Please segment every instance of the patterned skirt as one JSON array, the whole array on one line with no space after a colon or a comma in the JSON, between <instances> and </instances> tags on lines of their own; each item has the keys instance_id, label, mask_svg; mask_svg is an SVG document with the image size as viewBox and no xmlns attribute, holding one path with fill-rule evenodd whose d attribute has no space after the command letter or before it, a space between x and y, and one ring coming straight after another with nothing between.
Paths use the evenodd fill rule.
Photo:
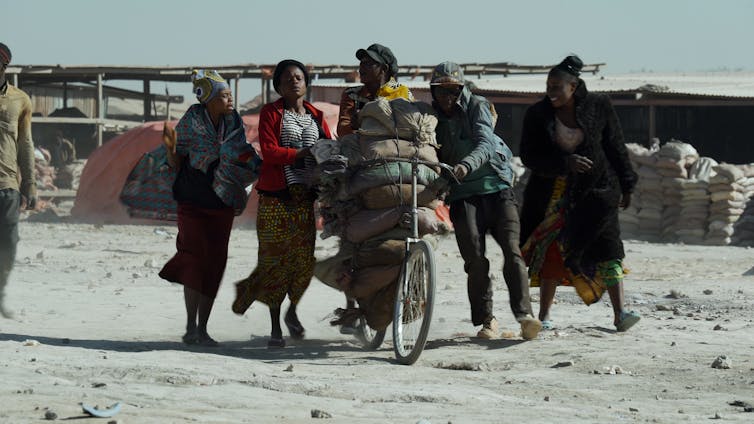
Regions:
<instances>
[{"instance_id":1,"label":"patterned skirt","mask_svg":"<svg viewBox=\"0 0 754 424\"><path fill-rule=\"evenodd\" d=\"M616 285L623 281L623 275L628 272L623 268L621 259L610 260L587 266L579 273L573 273L564 263L564 259L567 255L568 249L567 241L562 238L562 230L565 224L565 194L567 186L567 178L562 176L555 180L553 191L544 219L534 231L522 248L522 254L529 268L529 274L532 287L538 287L542 281L555 281L559 284L573 286L580 297L587 305L597 302L601 297L607 287Z\"/></svg>"},{"instance_id":2,"label":"patterned skirt","mask_svg":"<svg viewBox=\"0 0 754 424\"><path fill-rule=\"evenodd\" d=\"M313 278L315 260L314 253L316 230L314 212L314 196L306 187L299 185L289 186L290 198L282 198L260 194L259 206L257 219L258 255L257 266L247 278L236 283L236 297L232 308L235 313L242 314L249 308L254 301L259 301L271 307L280 307L287 294L292 304L297 304Z\"/></svg>"}]
</instances>

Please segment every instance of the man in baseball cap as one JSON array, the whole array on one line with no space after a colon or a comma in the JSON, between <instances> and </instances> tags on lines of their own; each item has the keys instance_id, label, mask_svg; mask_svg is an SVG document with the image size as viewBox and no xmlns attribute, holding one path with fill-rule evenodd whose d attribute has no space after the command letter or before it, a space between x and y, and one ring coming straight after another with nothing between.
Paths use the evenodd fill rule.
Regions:
<instances>
[{"instance_id":1,"label":"man in baseball cap","mask_svg":"<svg viewBox=\"0 0 754 424\"><path fill-rule=\"evenodd\" d=\"M490 103L483 97L472 94L460 66L453 62L443 62L435 67L431 77L430 87L438 120L436 131L437 141L441 147L438 154L440 160L454 167L454 172L460 183L452 185L445 202L450 206L450 216L467 275L467 284L473 325L482 327L476 336L490 340L499 337L498 323L493 313L493 297L488 260L485 256L485 236L489 232L501 248L504 256L503 274L509 293L510 308L521 327L522 337L527 340L535 338L541 328L541 322L533 317L529 293L528 274L519 245L520 224L516 202L512 189L511 151L501 138L494 133L495 121Z\"/></svg>"},{"instance_id":2,"label":"man in baseball cap","mask_svg":"<svg viewBox=\"0 0 754 424\"><path fill-rule=\"evenodd\" d=\"M396 79L399 70L397 60L390 49L380 44L375 43L364 49L358 49L355 56L359 61L359 78L363 85L354 87L350 87L345 90L341 98L337 133L339 138L352 133L358 129L358 114L366 103L374 100L378 97L383 97L388 99L403 98L413 101L413 96L408 87L398 83Z\"/></svg>"}]
</instances>

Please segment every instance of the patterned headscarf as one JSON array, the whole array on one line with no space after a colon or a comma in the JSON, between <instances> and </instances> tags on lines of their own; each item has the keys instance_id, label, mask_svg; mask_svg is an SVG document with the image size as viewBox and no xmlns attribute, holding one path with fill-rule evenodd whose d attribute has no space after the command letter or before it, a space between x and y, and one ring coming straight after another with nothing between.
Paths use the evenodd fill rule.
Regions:
<instances>
[{"instance_id":1,"label":"patterned headscarf","mask_svg":"<svg viewBox=\"0 0 754 424\"><path fill-rule=\"evenodd\" d=\"M192 77L193 91L196 95L198 100L204 105L208 102L223 90L229 89L229 85L227 84L226 80L221 77L217 71L213 70L201 70L193 70Z\"/></svg>"}]
</instances>

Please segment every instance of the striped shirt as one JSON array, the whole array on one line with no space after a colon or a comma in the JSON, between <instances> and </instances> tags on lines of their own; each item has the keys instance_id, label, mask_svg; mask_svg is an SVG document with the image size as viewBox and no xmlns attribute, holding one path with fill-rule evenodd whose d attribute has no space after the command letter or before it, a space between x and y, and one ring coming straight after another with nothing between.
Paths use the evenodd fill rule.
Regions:
<instances>
[{"instance_id":1,"label":"striped shirt","mask_svg":"<svg viewBox=\"0 0 754 424\"><path fill-rule=\"evenodd\" d=\"M299 149L313 146L319 138L319 132L318 127L311 114L300 115L290 111L285 110L283 115L280 141L282 147ZM295 165L284 165L284 173L286 182L289 186L293 184L309 184L316 162L313 157L307 155L304 160L303 167Z\"/></svg>"}]
</instances>

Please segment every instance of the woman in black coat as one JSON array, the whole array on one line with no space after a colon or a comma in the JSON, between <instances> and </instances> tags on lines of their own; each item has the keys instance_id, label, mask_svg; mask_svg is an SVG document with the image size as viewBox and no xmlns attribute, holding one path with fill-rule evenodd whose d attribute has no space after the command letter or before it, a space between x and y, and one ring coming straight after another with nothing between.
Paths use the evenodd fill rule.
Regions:
<instances>
[{"instance_id":1,"label":"woman in black coat","mask_svg":"<svg viewBox=\"0 0 754 424\"><path fill-rule=\"evenodd\" d=\"M618 331L625 331L639 321L639 314L623 310L623 274L622 260L625 256L618 223L618 207L628 208L637 177L630 164L620 125L608 96L588 92L584 83L579 77L583 64L577 56L568 56L548 73L546 97L528 109L525 116L521 144L521 158L532 174L524 193L521 228L523 252L528 265L532 286L540 286L540 307L539 316L544 328L552 328L549 313L558 284L572 285L585 303L589 305L599 300L606 288L609 294L615 315L614 323Z\"/></svg>"}]
</instances>

